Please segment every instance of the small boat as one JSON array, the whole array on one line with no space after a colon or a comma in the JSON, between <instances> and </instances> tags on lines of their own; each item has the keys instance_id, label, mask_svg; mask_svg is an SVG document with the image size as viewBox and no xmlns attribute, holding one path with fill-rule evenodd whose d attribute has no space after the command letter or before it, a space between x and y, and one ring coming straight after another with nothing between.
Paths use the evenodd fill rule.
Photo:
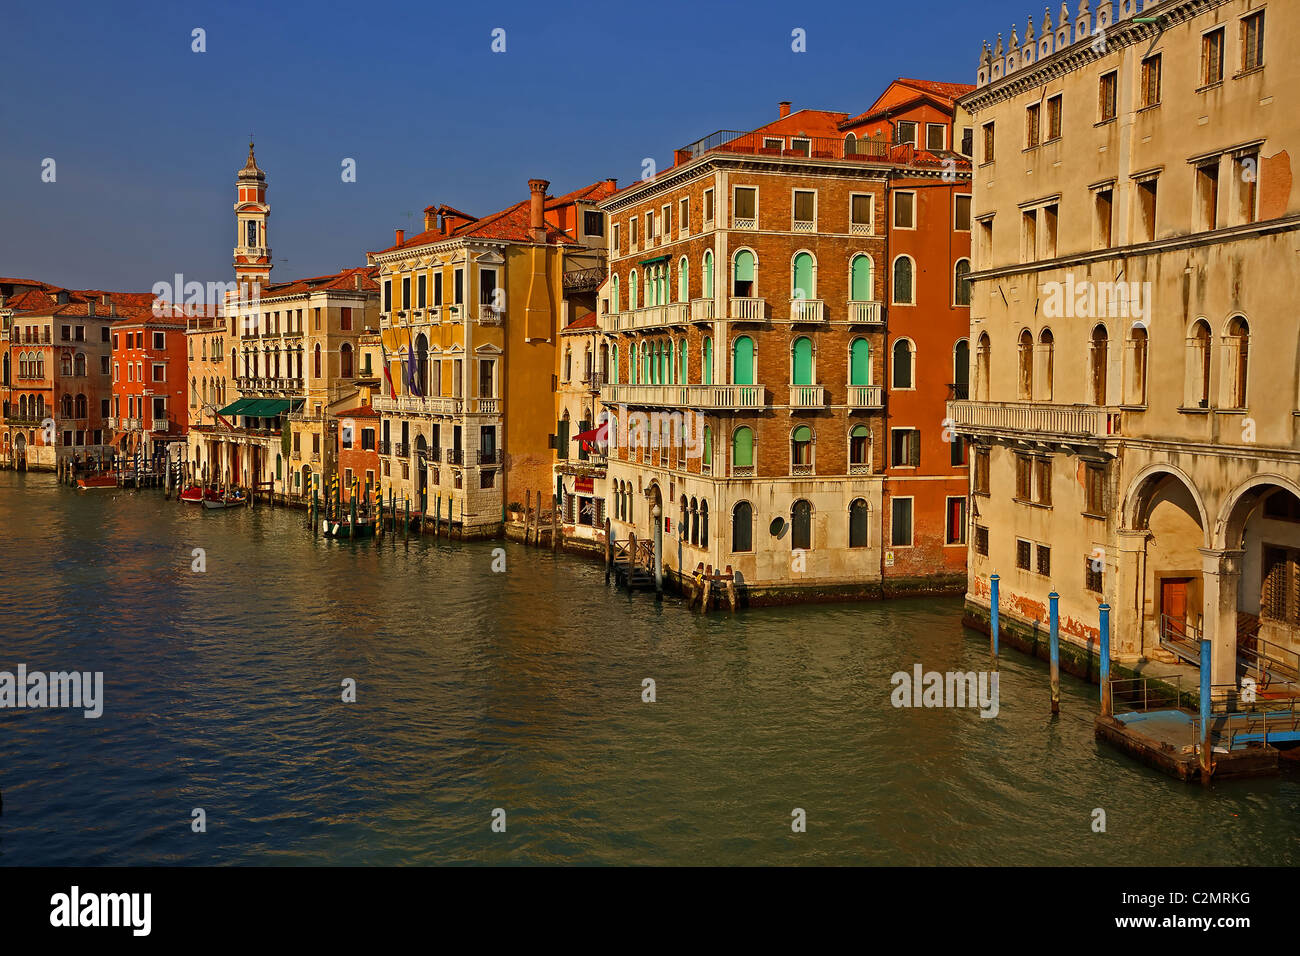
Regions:
<instances>
[{"instance_id":1,"label":"small boat","mask_svg":"<svg viewBox=\"0 0 1300 956\"><path fill-rule=\"evenodd\" d=\"M117 480L116 476L109 474L102 474L83 478L77 479L77 486L79 490L88 490L117 487Z\"/></svg>"},{"instance_id":2,"label":"small boat","mask_svg":"<svg viewBox=\"0 0 1300 956\"><path fill-rule=\"evenodd\" d=\"M234 492L223 494L210 492L202 499L203 508L213 510L240 507L247 504L247 496L240 492Z\"/></svg>"},{"instance_id":3,"label":"small boat","mask_svg":"<svg viewBox=\"0 0 1300 956\"><path fill-rule=\"evenodd\" d=\"M205 494L203 489L196 485L191 485L182 491L179 496L179 500L187 503L198 504L202 503Z\"/></svg>"}]
</instances>

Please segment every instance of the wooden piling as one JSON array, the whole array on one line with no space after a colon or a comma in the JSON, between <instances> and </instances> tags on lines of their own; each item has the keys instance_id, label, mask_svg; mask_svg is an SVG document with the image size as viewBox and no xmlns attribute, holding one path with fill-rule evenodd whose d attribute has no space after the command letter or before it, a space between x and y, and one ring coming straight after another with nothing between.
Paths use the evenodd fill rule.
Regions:
<instances>
[{"instance_id":1,"label":"wooden piling","mask_svg":"<svg viewBox=\"0 0 1300 956\"><path fill-rule=\"evenodd\" d=\"M1059 648L1059 595L1053 590L1049 595L1049 641L1050 663L1051 711L1053 715L1059 714L1060 704L1060 671Z\"/></svg>"}]
</instances>

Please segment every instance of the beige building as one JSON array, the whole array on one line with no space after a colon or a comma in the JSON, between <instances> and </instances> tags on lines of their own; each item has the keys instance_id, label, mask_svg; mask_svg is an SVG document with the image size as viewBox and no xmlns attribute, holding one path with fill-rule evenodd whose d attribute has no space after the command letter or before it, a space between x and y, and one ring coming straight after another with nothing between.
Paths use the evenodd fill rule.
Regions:
<instances>
[{"instance_id":1,"label":"beige building","mask_svg":"<svg viewBox=\"0 0 1300 956\"><path fill-rule=\"evenodd\" d=\"M1300 82L1295 54L1300 15L1295 5L1244 0L1168 0L1143 7L1127 0L1079 10L982 52L977 89L962 99L975 127L972 396L949 406L956 430L975 443L967 605L971 617L988 619L990 575L998 573L1003 627L1025 635L1046 628L1049 592L1059 592L1062 638L1095 654L1100 603L1112 606L1112 655L1123 662L1193 653L1202 634L1212 641L1214 684L1234 684L1237 654L1259 650L1294 665L1300 640L1300 345L1289 289L1300 249L1300 191L1291 162L1300 147L1300 122L1289 98Z\"/></svg>"}]
</instances>

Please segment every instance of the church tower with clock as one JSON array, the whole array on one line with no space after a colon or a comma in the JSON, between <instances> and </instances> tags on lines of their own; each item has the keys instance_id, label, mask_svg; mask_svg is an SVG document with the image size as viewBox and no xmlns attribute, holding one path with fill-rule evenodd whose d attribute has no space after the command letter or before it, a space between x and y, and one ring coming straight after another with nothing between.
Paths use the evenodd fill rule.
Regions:
<instances>
[{"instance_id":1,"label":"church tower with clock","mask_svg":"<svg viewBox=\"0 0 1300 956\"><path fill-rule=\"evenodd\" d=\"M271 255L267 234L267 221L269 217L269 206L266 202L266 178L264 172L257 166L251 141L246 165L237 173L238 200L234 206L237 218L237 243L234 249L234 266L237 283L260 287L269 283L269 275L272 268Z\"/></svg>"}]
</instances>

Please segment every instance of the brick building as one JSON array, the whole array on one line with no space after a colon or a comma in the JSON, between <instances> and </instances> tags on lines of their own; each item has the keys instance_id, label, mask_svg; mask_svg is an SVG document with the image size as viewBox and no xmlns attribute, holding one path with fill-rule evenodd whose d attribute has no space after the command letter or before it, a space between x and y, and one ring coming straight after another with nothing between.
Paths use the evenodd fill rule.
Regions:
<instances>
[{"instance_id":1,"label":"brick building","mask_svg":"<svg viewBox=\"0 0 1300 956\"><path fill-rule=\"evenodd\" d=\"M173 443L184 443L189 428L186 317L183 309L160 302L148 313L118 320L111 325L112 400L108 424L115 453L128 460L136 460L142 465L170 452L167 447Z\"/></svg>"}]
</instances>

